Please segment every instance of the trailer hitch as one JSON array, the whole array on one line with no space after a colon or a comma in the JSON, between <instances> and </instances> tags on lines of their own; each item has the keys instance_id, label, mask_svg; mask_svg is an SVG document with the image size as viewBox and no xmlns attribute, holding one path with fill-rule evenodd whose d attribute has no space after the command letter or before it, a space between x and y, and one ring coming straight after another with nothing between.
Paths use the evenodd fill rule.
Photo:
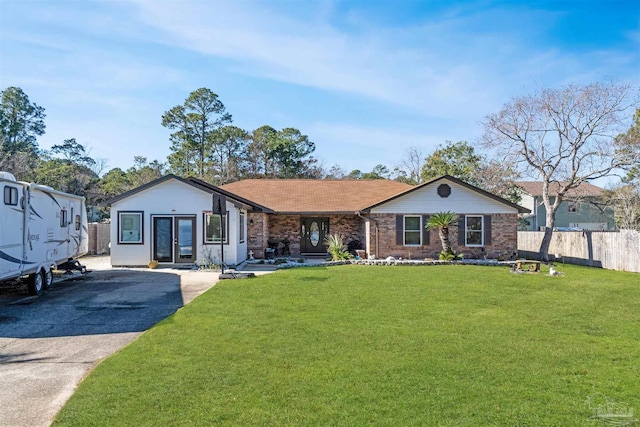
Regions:
<instances>
[{"instance_id":1,"label":"trailer hitch","mask_svg":"<svg viewBox=\"0 0 640 427\"><path fill-rule=\"evenodd\" d=\"M65 270L65 273L71 273L72 270L76 270L80 271L81 274L85 274L89 272L86 268L86 266L79 264L81 263L77 260L69 259L69 260L59 265L58 264L58 269L61 270Z\"/></svg>"}]
</instances>

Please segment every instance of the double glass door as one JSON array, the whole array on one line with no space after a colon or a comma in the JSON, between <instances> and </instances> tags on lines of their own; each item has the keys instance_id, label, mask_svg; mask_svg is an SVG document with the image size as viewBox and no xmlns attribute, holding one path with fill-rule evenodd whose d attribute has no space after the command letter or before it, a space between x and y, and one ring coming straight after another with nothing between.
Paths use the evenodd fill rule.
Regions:
<instances>
[{"instance_id":1,"label":"double glass door","mask_svg":"<svg viewBox=\"0 0 640 427\"><path fill-rule=\"evenodd\" d=\"M192 263L196 261L196 230L195 217L154 216L153 219L153 258L159 262L170 263Z\"/></svg>"}]
</instances>

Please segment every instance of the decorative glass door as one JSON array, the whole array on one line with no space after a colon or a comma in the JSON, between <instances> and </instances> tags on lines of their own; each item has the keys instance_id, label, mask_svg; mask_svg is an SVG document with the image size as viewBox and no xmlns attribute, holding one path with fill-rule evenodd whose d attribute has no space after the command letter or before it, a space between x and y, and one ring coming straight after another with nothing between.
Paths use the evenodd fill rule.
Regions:
<instances>
[{"instance_id":1,"label":"decorative glass door","mask_svg":"<svg viewBox=\"0 0 640 427\"><path fill-rule=\"evenodd\" d=\"M329 222L328 218L301 218L301 252L306 253L326 253L326 247L324 242L325 238L328 233L328 228Z\"/></svg>"}]
</instances>

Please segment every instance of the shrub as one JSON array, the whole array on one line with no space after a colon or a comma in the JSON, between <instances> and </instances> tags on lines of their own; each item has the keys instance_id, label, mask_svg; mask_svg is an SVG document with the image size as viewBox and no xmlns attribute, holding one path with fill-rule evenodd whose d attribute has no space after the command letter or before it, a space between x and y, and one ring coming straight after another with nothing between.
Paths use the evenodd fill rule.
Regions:
<instances>
[{"instance_id":1,"label":"shrub","mask_svg":"<svg viewBox=\"0 0 640 427\"><path fill-rule=\"evenodd\" d=\"M331 257L332 261L347 260L352 258L352 256L346 249L343 243L343 236L339 233L334 233L336 234L326 236L325 241L326 246L327 244L327 251Z\"/></svg>"},{"instance_id":2,"label":"shrub","mask_svg":"<svg viewBox=\"0 0 640 427\"><path fill-rule=\"evenodd\" d=\"M461 253L456 254L455 252L451 252L441 251L439 254L439 259L445 261L462 260L463 258L463 254Z\"/></svg>"}]
</instances>

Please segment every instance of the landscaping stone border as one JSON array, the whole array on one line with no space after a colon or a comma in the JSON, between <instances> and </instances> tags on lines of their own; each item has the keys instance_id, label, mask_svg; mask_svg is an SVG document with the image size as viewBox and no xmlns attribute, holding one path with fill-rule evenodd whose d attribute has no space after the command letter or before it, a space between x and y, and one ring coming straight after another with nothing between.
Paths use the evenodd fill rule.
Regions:
<instances>
[{"instance_id":1,"label":"landscaping stone border","mask_svg":"<svg viewBox=\"0 0 640 427\"><path fill-rule=\"evenodd\" d=\"M515 263L515 261L482 260L477 260L473 259L467 260L443 261L439 260L426 261L422 260L398 260L377 259L373 260L354 260L328 261L310 264L302 263L284 263L279 265L277 269L284 269L302 267L332 266L341 265L346 265L350 264L355 265L393 266L402 265L418 266L433 265L470 265L493 266L503 266L512 267Z\"/></svg>"}]
</instances>

